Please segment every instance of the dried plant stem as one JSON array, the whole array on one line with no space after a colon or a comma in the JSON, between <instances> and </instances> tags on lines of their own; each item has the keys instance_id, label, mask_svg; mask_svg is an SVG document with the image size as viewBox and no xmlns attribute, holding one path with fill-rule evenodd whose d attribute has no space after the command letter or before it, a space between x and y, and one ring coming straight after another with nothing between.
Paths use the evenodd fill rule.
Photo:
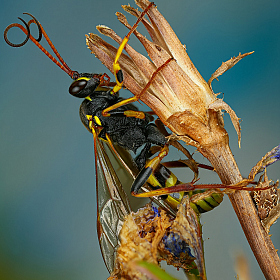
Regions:
<instances>
[{"instance_id":1,"label":"dried plant stem","mask_svg":"<svg viewBox=\"0 0 280 280\"><path fill-rule=\"evenodd\" d=\"M238 191L228 195L238 218L252 250L266 279L280 279L280 262L279 257L269 236L264 229L261 224L254 205L248 191ZM228 145L223 144L210 147L206 150L202 149L201 152L212 163L223 184L233 184L238 182L243 179Z\"/></svg>"}]
</instances>

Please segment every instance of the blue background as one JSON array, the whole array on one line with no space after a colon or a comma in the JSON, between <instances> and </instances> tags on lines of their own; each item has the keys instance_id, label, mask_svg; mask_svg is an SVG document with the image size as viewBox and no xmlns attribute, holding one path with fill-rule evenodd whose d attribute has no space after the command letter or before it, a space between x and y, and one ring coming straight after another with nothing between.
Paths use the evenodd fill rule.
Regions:
<instances>
[{"instance_id":1,"label":"blue background","mask_svg":"<svg viewBox=\"0 0 280 280\"><path fill-rule=\"evenodd\" d=\"M78 112L80 101L68 95L68 90L71 80L30 42L24 47L17 49L9 47L2 38L0 42L1 78L0 115L1 119L0 172L0 220L0 279L54 279L105 279L108 275L101 256L97 240L94 162L92 137L80 123ZM230 137L231 147L243 176L247 176L252 166L268 151L279 144L280 135L279 124L280 49L279 36L280 23L279 12L280 3L276 0L187 1L183 0L169 1L158 0L156 4L187 48L190 57L206 81L224 61L237 54L255 50L254 54L243 60L213 83L214 91L224 93L224 99L235 111L242 120L242 133L241 150L237 144L237 137L228 116L224 116ZM16 18L26 11L36 16L69 66L79 71L100 73L108 71L90 52L85 45L85 33L96 32L95 25L102 24L112 27L122 37L128 32L117 20L114 13L121 10L120 5L127 2L110 0L94 1L29 1L12 1L3 0L1 5L0 18L0 29L2 33L8 24L20 21ZM259 280L264 278L253 256L227 197L222 205L214 211L204 214L202 220L204 233L208 279L234 279L234 255L242 250L248 259L253 279ZM276 248L280 247L280 222L272 227L272 238ZM268 176L275 181L279 176L279 162L268 169ZM25 36L18 30L11 30L8 37L14 42L19 42ZM218 178L207 172L201 172L201 182L218 182ZM184 171L177 171L182 181L188 181ZM194 157L201 162L207 162L197 152ZM173 157L178 158L182 154L174 152ZM131 43L137 47L136 40L132 38ZM128 17L131 23L136 20L132 17ZM174 269L173 274L180 277Z\"/></svg>"}]
</instances>

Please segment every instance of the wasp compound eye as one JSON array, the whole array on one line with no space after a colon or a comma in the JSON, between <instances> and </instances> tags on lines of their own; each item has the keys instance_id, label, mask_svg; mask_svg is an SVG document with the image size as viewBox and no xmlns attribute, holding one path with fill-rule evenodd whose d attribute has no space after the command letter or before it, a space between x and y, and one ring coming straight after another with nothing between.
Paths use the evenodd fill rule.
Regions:
<instances>
[{"instance_id":1,"label":"wasp compound eye","mask_svg":"<svg viewBox=\"0 0 280 280\"><path fill-rule=\"evenodd\" d=\"M74 81L69 88L69 93L74 96L80 98L84 98L88 96L88 91L85 91L84 89L86 86L88 82L88 80L84 79L80 79L75 81Z\"/></svg>"},{"instance_id":2,"label":"wasp compound eye","mask_svg":"<svg viewBox=\"0 0 280 280\"><path fill-rule=\"evenodd\" d=\"M90 95L96 90L100 83L100 78L93 77L93 74L82 73L84 74L80 74L80 78L79 78L72 83L69 89L69 93L74 96L80 98L85 98Z\"/></svg>"}]
</instances>

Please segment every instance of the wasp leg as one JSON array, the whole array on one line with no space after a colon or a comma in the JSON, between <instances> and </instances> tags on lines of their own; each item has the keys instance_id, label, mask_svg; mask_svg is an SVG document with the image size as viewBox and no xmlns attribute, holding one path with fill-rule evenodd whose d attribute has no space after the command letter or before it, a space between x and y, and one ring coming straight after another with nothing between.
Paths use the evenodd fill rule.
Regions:
<instances>
[{"instance_id":1,"label":"wasp leg","mask_svg":"<svg viewBox=\"0 0 280 280\"><path fill-rule=\"evenodd\" d=\"M139 170L143 170L142 169L145 165L150 154L151 143L147 143L141 151L139 155L135 158L135 162Z\"/></svg>"},{"instance_id":2,"label":"wasp leg","mask_svg":"<svg viewBox=\"0 0 280 280\"><path fill-rule=\"evenodd\" d=\"M123 74L119 64L118 61L129 39L129 38L134 31L147 13L150 8L155 5L152 1L141 14L134 25L132 27L128 34L125 36L118 49L116 55L113 65L114 74L116 79L117 85L113 88L112 92L115 93L119 91L122 88L123 84Z\"/></svg>"},{"instance_id":3,"label":"wasp leg","mask_svg":"<svg viewBox=\"0 0 280 280\"><path fill-rule=\"evenodd\" d=\"M159 152L160 152L165 145L166 145L167 141L165 137L153 123L149 123L145 128L145 134L147 138L147 140L146 138L147 143L135 160L139 170L141 170L145 165L147 161L154 153ZM151 149L151 144L157 145L158 146L153 146L153 149Z\"/></svg>"},{"instance_id":4,"label":"wasp leg","mask_svg":"<svg viewBox=\"0 0 280 280\"><path fill-rule=\"evenodd\" d=\"M175 175L168 169L159 163L161 159L156 159L157 163L152 166L150 160L146 165L147 168L143 168L141 173L135 179L140 181L139 186L137 186L137 183L132 186L132 193L134 196L138 196L137 191L138 193L140 187L143 182L148 184L148 186L154 190L160 189L164 187L170 187L181 183ZM184 195L184 192L180 192L179 196L163 195L159 198L164 201L173 211L177 211L178 206ZM149 190L145 190L144 194L145 192Z\"/></svg>"},{"instance_id":5,"label":"wasp leg","mask_svg":"<svg viewBox=\"0 0 280 280\"><path fill-rule=\"evenodd\" d=\"M157 156L150 160L145 164L145 166L139 173L134 181L132 185L131 192L132 195L137 196L137 194L139 190L148 180L153 173L154 171L159 165L163 158L167 155L169 150L168 145L165 145L161 150Z\"/></svg>"},{"instance_id":6,"label":"wasp leg","mask_svg":"<svg viewBox=\"0 0 280 280\"><path fill-rule=\"evenodd\" d=\"M157 74L173 60L175 59L173 58L169 58L167 61L155 70L155 71L152 75L149 81L146 85L142 90L139 95L135 96L132 97L121 101L103 110L102 113L103 116L107 116L111 114L107 113L112 110L116 109L124 105L126 105L134 102L139 100L142 94L144 94L148 89L152 83L155 79Z\"/></svg>"},{"instance_id":7,"label":"wasp leg","mask_svg":"<svg viewBox=\"0 0 280 280\"><path fill-rule=\"evenodd\" d=\"M119 62L118 62L125 47L131 35L136 29L139 24L147 13L151 7L155 5L152 1L141 14L134 25L132 27L129 32L124 38L119 47L117 51L113 65L114 75L116 80L116 84L113 88L111 92L113 95L117 93L123 86L123 75ZM163 69L173 58L170 58L161 66L154 72L150 80L138 96L135 96L122 101L107 108L103 110L102 115L105 116L110 116L109 112L119 107L139 100L142 94L148 89L155 78L157 73ZM137 114L133 115L129 115L138 118L144 118L144 116L140 114L141 115Z\"/></svg>"},{"instance_id":8,"label":"wasp leg","mask_svg":"<svg viewBox=\"0 0 280 280\"><path fill-rule=\"evenodd\" d=\"M107 113L103 114L105 113L103 112L108 110L106 109L102 111L102 115L106 117L113 116L120 116L122 115L128 117L132 117L140 119L144 119L146 118L146 114L144 112L140 111L127 110L122 112L116 112ZM122 104L122 101L118 103L109 107L110 108L112 108L109 110L112 110L124 105L128 103ZM114 106L117 105L119 106ZM124 101L126 101L125 99Z\"/></svg>"},{"instance_id":9,"label":"wasp leg","mask_svg":"<svg viewBox=\"0 0 280 280\"><path fill-rule=\"evenodd\" d=\"M138 194L137 193L133 193L134 196L141 197L145 197L160 196L170 194L177 192L183 192L181 191L187 192L196 190L209 189L215 189L215 192L220 193L231 193L238 190L248 191L265 190L269 189L273 187L273 185L266 186L262 187L246 187L250 184L254 184L255 183L247 179L243 179L243 180L236 184L231 185L217 184L198 184L194 185L195 182L193 181L189 183L184 183L169 187ZM223 189L222 191L217 189Z\"/></svg>"}]
</instances>

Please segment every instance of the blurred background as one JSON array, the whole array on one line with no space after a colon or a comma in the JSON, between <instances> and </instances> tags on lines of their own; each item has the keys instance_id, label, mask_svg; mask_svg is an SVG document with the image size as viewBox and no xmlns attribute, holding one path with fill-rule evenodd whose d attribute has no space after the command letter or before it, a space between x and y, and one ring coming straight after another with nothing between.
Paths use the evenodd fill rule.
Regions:
<instances>
[{"instance_id":1,"label":"blurred background","mask_svg":"<svg viewBox=\"0 0 280 280\"><path fill-rule=\"evenodd\" d=\"M0 112L1 119L0 172L0 278L4 280L61 279L76 280L105 279L109 276L100 254L96 231L96 207L93 139L80 122L78 111L81 101L67 94L71 79L30 42L18 49L8 46L2 38L0 42L1 83ZM223 62L240 53L255 51L253 55L244 59L213 83L214 92L224 92L224 101L228 103L242 120L242 133L241 150L237 146L237 136L226 114L225 124L230 136L231 148L242 173L245 178L254 164L267 152L279 144L280 136L279 92L280 82L280 36L279 1L250 0L208 1L178 0L174 1L158 0L156 4L187 48L188 54L206 81ZM87 50L84 34L97 32L95 26L102 23L112 28L123 38L128 31L117 20L115 14L126 1L113 0L91 1L16 0L12 1L2 0L0 15L0 28L2 35L7 25L18 21L17 16L30 20L23 12L32 13L40 22L68 65L77 71L101 73L109 71ZM235 255L242 251L248 260L252 279L259 280L264 278L252 253L229 201L226 197L221 206L202 216L208 279L235 279L234 263ZM276 248L280 248L280 221L271 228L272 239ZM20 43L25 37L19 29L12 29L9 34L11 42ZM280 164L276 163L268 169L269 178L275 181L279 178ZM218 178L209 172L205 171L200 174L201 182L219 182ZM177 174L183 182L191 180L184 171L177 170ZM197 152L194 156L198 162L208 162ZM174 276L184 280L184 275L172 270ZM179 159L182 155L175 151L171 157ZM137 41L133 37L130 43L138 49ZM32 33L37 36L36 26L32 24ZM135 18L128 16L131 25L135 22ZM138 29L143 32L143 25Z\"/></svg>"}]
</instances>

